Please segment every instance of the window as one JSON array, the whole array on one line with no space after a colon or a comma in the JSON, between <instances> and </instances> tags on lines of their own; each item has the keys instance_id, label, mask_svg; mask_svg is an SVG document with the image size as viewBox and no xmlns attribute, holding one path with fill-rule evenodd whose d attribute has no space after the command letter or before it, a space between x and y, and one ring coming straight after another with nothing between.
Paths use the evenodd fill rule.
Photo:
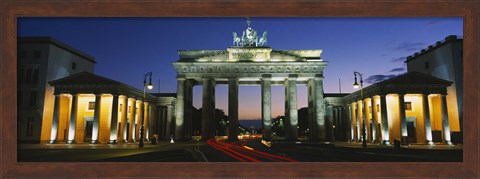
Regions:
<instances>
[{"instance_id":1,"label":"window","mask_svg":"<svg viewBox=\"0 0 480 179\"><path fill-rule=\"evenodd\" d=\"M424 67L425 65L425 69L429 69L429 62L425 62Z\"/></svg>"},{"instance_id":2,"label":"window","mask_svg":"<svg viewBox=\"0 0 480 179\"><path fill-rule=\"evenodd\" d=\"M405 110L412 110L412 103L410 102L405 102Z\"/></svg>"},{"instance_id":3,"label":"window","mask_svg":"<svg viewBox=\"0 0 480 179\"><path fill-rule=\"evenodd\" d=\"M369 106L369 112L372 113L373 111L372 112L372 108L373 107Z\"/></svg>"},{"instance_id":4,"label":"window","mask_svg":"<svg viewBox=\"0 0 480 179\"><path fill-rule=\"evenodd\" d=\"M380 108L379 104L376 104L376 111L379 112L381 111L379 110Z\"/></svg>"},{"instance_id":5,"label":"window","mask_svg":"<svg viewBox=\"0 0 480 179\"><path fill-rule=\"evenodd\" d=\"M128 113L131 113L131 106L128 106Z\"/></svg>"},{"instance_id":6,"label":"window","mask_svg":"<svg viewBox=\"0 0 480 179\"><path fill-rule=\"evenodd\" d=\"M34 121L34 117L28 117L27 121L26 130L26 136L31 137L29 136L33 136L33 129Z\"/></svg>"},{"instance_id":7,"label":"window","mask_svg":"<svg viewBox=\"0 0 480 179\"><path fill-rule=\"evenodd\" d=\"M76 63L74 62L72 62L71 66L72 70L76 70Z\"/></svg>"},{"instance_id":8,"label":"window","mask_svg":"<svg viewBox=\"0 0 480 179\"><path fill-rule=\"evenodd\" d=\"M31 91L30 95L30 99L29 106L33 106L32 107L37 105L37 91Z\"/></svg>"},{"instance_id":9,"label":"window","mask_svg":"<svg viewBox=\"0 0 480 179\"><path fill-rule=\"evenodd\" d=\"M22 91L17 91L17 106L22 106L22 98L23 100L22 95Z\"/></svg>"},{"instance_id":10,"label":"window","mask_svg":"<svg viewBox=\"0 0 480 179\"><path fill-rule=\"evenodd\" d=\"M27 54L26 51L22 50L22 51L17 52L17 58L21 58L21 59L25 58Z\"/></svg>"},{"instance_id":11,"label":"window","mask_svg":"<svg viewBox=\"0 0 480 179\"><path fill-rule=\"evenodd\" d=\"M39 73L39 69L37 68L36 67L33 71L32 82L33 84L37 84L38 83Z\"/></svg>"},{"instance_id":12,"label":"window","mask_svg":"<svg viewBox=\"0 0 480 179\"><path fill-rule=\"evenodd\" d=\"M120 104L119 109L120 112L122 112L122 104Z\"/></svg>"},{"instance_id":13,"label":"window","mask_svg":"<svg viewBox=\"0 0 480 179\"><path fill-rule=\"evenodd\" d=\"M33 57L38 59L39 58L41 57L41 51L34 51L34 56Z\"/></svg>"},{"instance_id":14,"label":"window","mask_svg":"<svg viewBox=\"0 0 480 179\"><path fill-rule=\"evenodd\" d=\"M89 102L88 105L88 110L94 110L95 108L95 102Z\"/></svg>"},{"instance_id":15,"label":"window","mask_svg":"<svg viewBox=\"0 0 480 179\"><path fill-rule=\"evenodd\" d=\"M30 69L27 69L25 82L26 84L30 84L32 80L31 81L32 73L32 69L28 68Z\"/></svg>"}]
</instances>

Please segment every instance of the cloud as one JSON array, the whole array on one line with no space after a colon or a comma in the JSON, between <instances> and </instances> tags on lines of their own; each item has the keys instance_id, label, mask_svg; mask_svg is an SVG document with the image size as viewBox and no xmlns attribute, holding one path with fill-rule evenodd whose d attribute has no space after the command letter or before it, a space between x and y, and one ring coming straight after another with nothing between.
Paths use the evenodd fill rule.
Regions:
<instances>
[{"instance_id":1,"label":"cloud","mask_svg":"<svg viewBox=\"0 0 480 179\"><path fill-rule=\"evenodd\" d=\"M398 58L393 58L389 61L394 62L404 62L406 59L406 57L400 57Z\"/></svg>"},{"instance_id":2,"label":"cloud","mask_svg":"<svg viewBox=\"0 0 480 179\"><path fill-rule=\"evenodd\" d=\"M396 51L407 51L405 52L417 51L421 49L422 49L423 46L425 46L425 43L419 42L404 42L400 44L395 48L393 49Z\"/></svg>"},{"instance_id":3,"label":"cloud","mask_svg":"<svg viewBox=\"0 0 480 179\"><path fill-rule=\"evenodd\" d=\"M366 83L372 84L385 80L395 77L397 75L388 75L376 74L378 75L374 75L370 76L366 79L365 80Z\"/></svg>"},{"instance_id":4,"label":"cloud","mask_svg":"<svg viewBox=\"0 0 480 179\"><path fill-rule=\"evenodd\" d=\"M401 68L395 68L389 71L389 73L400 72L405 72L406 69L403 67L399 67Z\"/></svg>"}]
</instances>

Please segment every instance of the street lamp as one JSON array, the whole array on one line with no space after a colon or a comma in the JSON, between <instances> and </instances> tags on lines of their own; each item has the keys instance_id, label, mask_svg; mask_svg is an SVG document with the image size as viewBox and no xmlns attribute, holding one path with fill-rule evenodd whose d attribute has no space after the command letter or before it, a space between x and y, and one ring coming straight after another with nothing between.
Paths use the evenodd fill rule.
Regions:
<instances>
[{"instance_id":1,"label":"street lamp","mask_svg":"<svg viewBox=\"0 0 480 179\"><path fill-rule=\"evenodd\" d=\"M365 107L363 101L363 77L361 73L354 71L354 78L355 80L353 86L356 90L360 86L361 102L362 100L362 107ZM365 148L367 147L366 141L366 137L365 120L365 114L363 114L362 117L363 122L362 123L362 147ZM357 82L357 75L359 75L360 79L360 85Z\"/></svg>"},{"instance_id":2,"label":"street lamp","mask_svg":"<svg viewBox=\"0 0 480 179\"><path fill-rule=\"evenodd\" d=\"M151 81L152 73L153 72L149 72L144 75L143 87L144 85L143 92L143 100L141 109L143 112L141 120L140 133L139 142L139 146L141 149L144 145L143 141L144 125L145 112L144 108L144 104L146 96L146 89L148 88L149 90L153 89L153 85ZM148 86L146 83L147 76L149 77L149 81Z\"/></svg>"}]
</instances>

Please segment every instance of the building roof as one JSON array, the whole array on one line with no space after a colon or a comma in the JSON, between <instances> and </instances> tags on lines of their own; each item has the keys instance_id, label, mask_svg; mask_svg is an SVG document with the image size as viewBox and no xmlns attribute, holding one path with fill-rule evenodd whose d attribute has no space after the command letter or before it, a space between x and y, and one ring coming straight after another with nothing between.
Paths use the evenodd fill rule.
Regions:
<instances>
[{"instance_id":1,"label":"building roof","mask_svg":"<svg viewBox=\"0 0 480 179\"><path fill-rule=\"evenodd\" d=\"M409 72L390 79L379 82L371 85L367 87L363 88L363 97L370 97L375 95L390 94L404 94L423 93L432 94L436 93L441 94L446 94L446 88L452 84L452 82L418 72ZM362 98L360 90L358 90L346 96L345 95L345 99L352 101Z\"/></svg>"},{"instance_id":2,"label":"building roof","mask_svg":"<svg viewBox=\"0 0 480 179\"><path fill-rule=\"evenodd\" d=\"M324 93L324 97L343 97L348 95L351 93Z\"/></svg>"},{"instance_id":3,"label":"building roof","mask_svg":"<svg viewBox=\"0 0 480 179\"><path fill-rule=\"evenodd\" d=\"M159 97L175 97L176 99L177 95L176 93L149 93L152 95Z\"/></svg>"},{"instance_id":4,"label":"building roof","mask_svg":"<svg viewBox=\"0 0 480 179\"><path fill-rule=\"evenodd\" d=\"M434 50L439 48L449 43L454 42L463 42L463 36L449 35L451 36L447 36L444 40L440 41L438 41L433 45L428 46L428 48L423 49L419 52L417 52L410 56L406 57L406 59L405 63L417 59L417 58L429 53Z\"/></svg>"},{"instance_id":5,"label":"building roof","mask_svg":"<svg viewBox=\"0 0 480 179\"><path fill-rule=\"evenodd\" d=\"M106 93L123 95L127 95L130 97L142 98L143 94L143 90L140 90L120 82L104 77L88 72L83 72L77 73L60 79L54 80L49 82L49 84L55 87L55 94L64 93ZM158 97L176 97L176 93L146 93L146 97L150 99L155 99Z\"/></svg>"},{"instance_id":6,"label":"building roof","mask_svg":"<svg viewBox=\"0 0 480 179\"><path fill-rule=\"evenodd\" d=\"M375 84L373 85L426 85L426 84L430 85L434 84L435 85L446 85L448 86L452 84L452 82L432 76L423 73L417 72L410 72L395 77L393 78L388 79Z\"/></svg>"},{"instance_id":7,"label":"building roof","mask_svg":"<svg viewBox=\"0 0 480 179\"><path fill-rule=\"evenodd\" d=\"M18 45L26 43L49 43L54 45L65 50L70 52L83 58L88 61L95 63L96 63L95 58L77 49L73 48L73 47L62 42L51 37L44 36L40 36L30 37L24 36L26 37L17 37Z\"/></svg>"},{"instance_id":8,"label":"building roof","mask_svg":"<svg viewBox=\"0 0 480 179\"><path fill-rule=\"evenodd\" d=\"M54 80L49 82L50 85L86 85L84 84L93 85L126 85L122 83L108 78L107 78L88 72L84 71L84 72L77 73L60 79Z\"/></svg>"}]
</instances>

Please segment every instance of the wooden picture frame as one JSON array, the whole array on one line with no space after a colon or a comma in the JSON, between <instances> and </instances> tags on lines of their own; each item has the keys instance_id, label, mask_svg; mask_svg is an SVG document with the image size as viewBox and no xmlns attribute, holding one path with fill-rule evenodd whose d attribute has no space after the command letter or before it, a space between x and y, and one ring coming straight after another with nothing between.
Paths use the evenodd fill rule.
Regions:
<instances>
[{"instance_id":1,"label":"wooden picture frame","mask_svg":"<svg viewBox=\"0 0 480 179\"><path fill-rule=\"evenodd\" d=\"M434 1L407 1L397 2L393 0L384 2L350 2L282 1L205 1L114 1L98 2L86 0L64 1L17 1L7 0L0 2L1 29L0 34L0 54L1 96L0 100L1 132L1 174L3 178L26 177L130 177L134 178L143 177L246 177L362 177L452 177L479 178L478 162L479 144L478 112L479 100L479 53L480 1L466 1L458 2L454 0ZM316 163L312 162L296 163L184 163L179 162L167 163L139 162L141 163L125 162L120 163L106 162L99 163L91 162L46 162L42 163L32 162L17 162L16 113L16 76L17 18L22 17L127 17L187 17L194 16L213 17L228 16L243 17L247 16L296 17L304 16L313 17L427 17L463 17L464 27L464 111L464 148L463 162L370 162Z\"/></svg>"}]
</instances>

